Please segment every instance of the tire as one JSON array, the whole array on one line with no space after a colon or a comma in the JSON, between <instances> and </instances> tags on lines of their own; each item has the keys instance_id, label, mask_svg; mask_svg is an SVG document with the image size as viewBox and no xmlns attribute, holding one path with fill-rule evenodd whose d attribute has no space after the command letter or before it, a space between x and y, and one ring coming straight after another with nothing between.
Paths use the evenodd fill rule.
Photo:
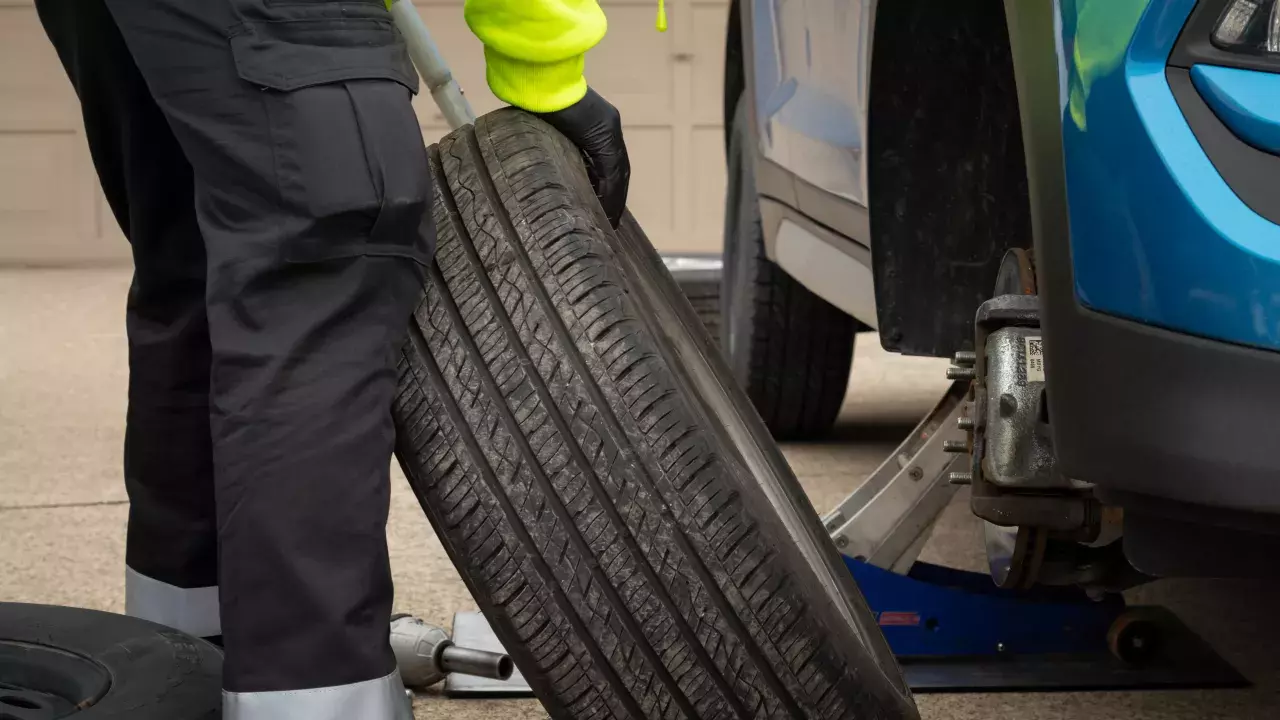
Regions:
<instances>
[{"instance_id":1,"label":"tire","mask_svg":"<svg viewBox=\"0 0 1280 720\"><path fill-rule=\"evenodd\" d=\"M697 315L702 326L713 344L718 344L721 336L720 319L720 297L718 283L699 282L683 285L684 295Z\"/></svg>"},{"instance_id":2,"label":"tire","mask_svg":"<svg viewBox=\"0 0 1280 720\"><path fill-rule=\"evenodd\" d=\"M69 709L79 702L86 706L72 715L79 720L216 720L221 717L222 652L209 643L168 628L131 617L83 609L30 604L0 603L0 720L62 717L59 706Z\"/></svg>"},{"instance_id":3,"label":"tire","mask_svg":"<svg viewBox=\"0 0 1280 720\"><path fill-rule=\"evenodd\" d=\"M573 147L538 120L517 111L503 109L451 134L429 151L436 190L437 252L399 362L397 455L418 499L495 632L552 717L567 720L615 718L916 718L898 668L852 580L779 452L735 385L659 257L629 216L620 232L610 231Z\"/></svg>"},{"instance_id":4,"label":"tire","mask_svg":"<svg viewBox=\"0 0 1280 720\"><path fill-rule=\"evenodd\" d=\"M861 325L855 319L808 290L766 256L759 202L755 184L752 137L744 99L739 101L730 140L724 245L724 273L722 294L722 345L735 379L743 386L774 437L780 440L803 440L817 438L829 431L840 411L846 393L852 361L855 335Z\"/></svg>"},{"instance_id":5,"label":"tire","mask_svg":"<svg viewBox=\"0 0 1280 720\"><path fill-rule=\"evenodd\" d=\"M681 292L693 308L714 346L719 346L721 334L721 304L720 295L722 268L721 256L712 254L673 254L663 256L664 265L675 280Z\"/></svg>"}]
</instances>

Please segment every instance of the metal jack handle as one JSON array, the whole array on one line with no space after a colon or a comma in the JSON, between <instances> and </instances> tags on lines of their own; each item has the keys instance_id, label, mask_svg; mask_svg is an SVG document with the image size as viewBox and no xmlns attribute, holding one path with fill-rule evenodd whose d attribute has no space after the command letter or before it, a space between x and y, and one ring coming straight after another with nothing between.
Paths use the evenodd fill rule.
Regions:
<instances>
[{"instance_id":1,"label":"metal jack handle","mask_svg":"<svg viewBox=\"0 0 1280 720\"><path fill-rule=\"evenodd\" d=\"M433 99L452 130L475 122L476 116L419 14L410 0L391 0L389 10L398 28L405 39L412 62L425 82Z\"/></svg>"}]
</instances>

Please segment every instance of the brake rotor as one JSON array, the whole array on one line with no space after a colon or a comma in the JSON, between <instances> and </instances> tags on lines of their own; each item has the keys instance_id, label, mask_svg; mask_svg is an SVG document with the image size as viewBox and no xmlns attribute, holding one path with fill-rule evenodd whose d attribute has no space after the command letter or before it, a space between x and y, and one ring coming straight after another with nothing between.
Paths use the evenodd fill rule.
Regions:
<instances>
[{"instance_id":1,"label":"brake rotor","mask_svg":"<svg viewBox=\"0 0 1280 720\"><path fill-rule=\"evenodd\" d=\"M1002 527L984 520L984 539L990 575L997 586L1008 589L1033 587L1038 581L1040 568L1043 562L1049 538L1045 531L1029 527Z\"/></svg>"}]
</instances>

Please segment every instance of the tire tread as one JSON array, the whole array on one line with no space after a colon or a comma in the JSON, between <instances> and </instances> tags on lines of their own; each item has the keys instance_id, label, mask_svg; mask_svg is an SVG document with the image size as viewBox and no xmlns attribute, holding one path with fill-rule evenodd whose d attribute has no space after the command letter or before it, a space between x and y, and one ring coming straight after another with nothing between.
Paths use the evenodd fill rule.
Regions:
<instances>
[{"instance_id":1,"label":"tire tread","mask_svg":"<svg viewBox=\"0 0 1280 720\"><path fill-rule=\"evenodd\" d=\"M576 205L582 173L571 166L572 153L539 122L516 111L501 111L447 137L429 152L437 197L433 212L440 236L436 257L398 365L397 454L424 509L495 630L554 718L845 718L856 691L850 669L811 617L783 562L741 504L743 488L727 473L708 434L699 428L643 324L636 320L614 252L597 228L598 216Z\"/></svg>"}]
</instances>

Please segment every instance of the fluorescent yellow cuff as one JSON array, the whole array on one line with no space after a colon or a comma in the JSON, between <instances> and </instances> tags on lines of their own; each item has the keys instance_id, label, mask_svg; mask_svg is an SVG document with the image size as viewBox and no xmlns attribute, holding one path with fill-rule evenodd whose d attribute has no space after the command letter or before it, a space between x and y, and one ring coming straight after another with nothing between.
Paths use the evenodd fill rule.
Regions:
<instances>
[{"instance_id":1,"label":"fluorescent yellow cuff","mask_svg":"<svg viewBox=\"0 0 1280 720\"><path fill-rule=\"evenodd\" d=\"M575 104L585 96L587 89L584 73L585 55L580 55L563 60L544 63L524 61L501 54L487 45L485 51L487 83L498 98L514 106L533 112L554 112Z\"/></svg>"}]
</instances>

